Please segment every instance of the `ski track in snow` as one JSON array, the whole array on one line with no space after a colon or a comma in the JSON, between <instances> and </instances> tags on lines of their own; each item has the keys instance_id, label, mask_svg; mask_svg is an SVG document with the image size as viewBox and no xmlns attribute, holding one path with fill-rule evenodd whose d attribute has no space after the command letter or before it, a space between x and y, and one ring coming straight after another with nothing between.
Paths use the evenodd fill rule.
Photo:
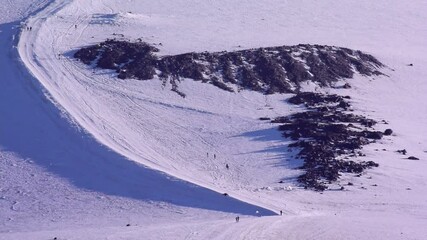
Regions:
<instances>
[{"instance_id":1,"label":"ski track in snow","mask_svg":"<svg viewBox=\"0 0 427 240\"><path fill-rule=\"evenodd\" d=\"M36 154L38 166L34 167L31 160L0 150L1 172L8 172L0 188L0 207L7 215L2 216L0 239L48 239L58 235L62 239L137 239L144 236L151 239L289 239L422 239L426 234L423 227L427 220L425 161L407 161L393 151L404 148L421 159L427 159L427 137L419 133L427 132L427 106L422 98L427 90L426 50L427 31L423 12L427 7L423 1L415 1L411 4L395 1L350 1L346 2L302 0L298 2L274 1L269 5L254 1L219 1L215 3L178 0L149 2L141 0L115 1L56 0L26 21L33 31L21 31L17 49L24 64L39 82L31 83L36 90L15 90L26 101L39 101L50 117L34 116L38 129L49 132L44 141L51 142L72 139L69 143L55 143L58 152L50 154L47 147ZM388 77L369 78L357 77L349 81L353 88L338 93L352 95L355 110L378 120L385 119L391 123L378 128L393 128L395 136L366 147L367 159L380 162L380 168L371 170L360 178L345 175L340 183L353 182L356 186L349 191L317 193L302 190L284 191L285 186L294 184L299 171L292 169L302 163L295 160L286 161L286 143L272 124L259 121L259 117L273 117L300 110L283 103L287 96L281 95L266 96L253 92L227 93L207 84L185 80L179 86L188 96L184 100L158 80L144 81L119 80L109 71L91 69L71 58L75 49L113 37L111 33L122 33L129 39L141 38L153 44L162 43L160 54L173 54L191 51L215 51L264 46L305 43L336 45L370 52L386 64ZM284 210L286 216L250 217L244 215L239 223L234 223L234 213L253 215L257 206L274 211ZM32 3L3 18L6 23L12 15L25 16L48 2ZM23 83L10 81L4 85L12 89L20 89ZM21 144L6 142L12 150L26 149ZM43 125L50 120L59 125L52 130ZM242 202L221 198L224 191ZM218 194L196 187L190 183L214 190ZM2 120L5 125L13 127L12 120ZM5 104L1 106L7 114L11 110ZM47 98L54 106L42 105ZM200 199L192 200L193 194L200 194ZM126 221L133 224L127 228L122 227ZM28 227L26 221L40 224ZM94 139L114 152L96 144ZM5 8L16 3L8 0ZM145 196L141 188L151 192ZM35 218L30 213L43 214ZM73 207L80 210L72 215ZM0 146L7 140L1 137ZM283 178L286 184L276 183ZM21 73L20 79L29 77ZM97 171L100 177L91 176ZM224 169L227 162L231 169ZM32 97L24 97L29 91ZM79 177L79 165L83 169ZM406 66L413 61L414 67ZM145 169L140 164L155 170Z\"/></svg>"}]
</instances>

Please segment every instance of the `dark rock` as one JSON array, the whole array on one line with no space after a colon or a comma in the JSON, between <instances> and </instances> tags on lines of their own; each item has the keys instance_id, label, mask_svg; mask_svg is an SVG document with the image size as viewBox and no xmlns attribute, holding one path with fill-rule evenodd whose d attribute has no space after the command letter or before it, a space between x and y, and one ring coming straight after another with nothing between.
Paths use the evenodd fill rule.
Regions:
<instances>
[{"instance_id":1,"label":"dark rock","mask_svg":"<svg viewBox=\"0 0 427 240\"><path fill-rule=\"evenodd\" d=\"M345 83L343 86L344 89L350 89L351 87L352 86L348 83Z\"/></svg>"},{"instance_id":2,"label":"dark rock","mask_svg":"<svg viewBox=\"0 0 427 240\"><path fill-rule=\"evenodd\" d=\"M164 56L160 57L154 54L160 50L142 41L132 42L113 40L108 40L99 44L83 48L77 51L74 56L86 64L91 64L96 60L96 67L115 70L121 79L133 78L143 80L153 79L156 75L164 81L172 78L179 82L181 78L187 78L212 84L226 91L233 91L233 89L225 83L235 84L240 88L244 88L269 94L278 93L297 93L301 83L308 80L317 83L321 86L329 86L341 79L352 77L355 69L361 74L369 76L382 74L377 69L383 66L379 61L372 56L361 52L339 47L311 45L283 46L242 50L233 52L217 52L187 53L171 56ZM348 88L350 84L345 84L343 88ZM298 58L294 57L295 53L299 54Z\"/></svg>"},{"instance_id":3,"label":"dark rock","mask_svg":"<svg viewBox=\"0 0 427 240\"><path fill-rule=\"evenodd\" d=\"M412 156L411 156L406 159L413 160L419 160L419 158Z\"/></svg>"},{"instance_id":4,"label":"dark rock","mask_svg":"<svg viewBox=\"0 0 427 240\"><path fill-rule=\"evenodd\" d=\"M363 133L364 137L368 138L369 139L374 139L378 140L382 138L383 137L383 133L378 131L364 131Z\"/></svg>"},{"instance_id":5,"label":"dark rock","mask_svg":"<svg viewBox=\"0 0 427 240\"><path fill-rule=\"evenodd\" d=\"M348 102L344 101L340 101L338 105L338 107L343 108L341 109L347 110L350 106L350 104Z\"/></svg>"},{"instance_id":6,"label":"dark rock","mask_svg":"<svg viewBox=\"0 0 427 240\"><path fill-rule=\"evenodd\" d=\"M224 196L229 196L229 194L227 193L223 193Z\"/></svg>"},{"instance_id":7,"label":"dark rock","mask_svg":"<svg viewBox=\"0 0 427 240\"><path fill-rule=\"evenodd\" d=\"M388 136L392 134L393 133L392 129L387 129L384 131L384 135Z\"/></svg>"},{"instance_id":8,"label":"dark rock","mask_svg":"<svg viewBox=\"0 0 427 240\"><path fill-rule=\"evenodd\" d=\"M263 120L272 120L268 117L261 117L258 119Z\"/></svg>"}]
</instances>

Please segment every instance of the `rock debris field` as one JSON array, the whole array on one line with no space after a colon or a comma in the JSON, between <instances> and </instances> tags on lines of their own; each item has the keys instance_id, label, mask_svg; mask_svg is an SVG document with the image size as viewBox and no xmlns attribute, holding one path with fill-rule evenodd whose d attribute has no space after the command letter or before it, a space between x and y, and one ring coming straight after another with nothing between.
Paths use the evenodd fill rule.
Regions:
<instances>
[{"instance_id":1,"label":"rock debris field","mask_svg":"<svg viewBox=\"0 0 427 240\"><path fill-rule=\"evenodd\" d=\"M299 176L298 180L304 187L320 191L326 190L330 184L338 180L342 173L350 173L360 176L365 169L380 166L372 161L359 161L349 160L350 158L358 156L364 156L361 150L363 146L380 139L385 135L392 135L392 130L388 129L383 132L373 130L372 128L377 122L363 116L353 114L348 111L350 105L347 100L349 96L327 95L318 93L306 92L301 92L287 101L292 104L304 104L307 109L306 111L274 119L272 122L281 124L278 129L283 132L283 136L296 141L288 146L301 149L297 157L303 159L304 163L301 168L305 170L305 173ZM346 189L342 185L341 190ZM353 185L350 182L346 185Z\"/></svg>"}]
</instances>

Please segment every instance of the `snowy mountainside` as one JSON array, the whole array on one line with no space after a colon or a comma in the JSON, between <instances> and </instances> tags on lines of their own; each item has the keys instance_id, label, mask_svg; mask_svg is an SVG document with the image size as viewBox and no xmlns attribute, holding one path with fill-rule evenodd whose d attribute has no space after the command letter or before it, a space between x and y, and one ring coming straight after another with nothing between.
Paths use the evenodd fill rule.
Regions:
<instances>
[{"instance_id":1,"label":"snowy mountainside","mask_svg":"<svg viewBox=\"0 0 427 240\"><path fill-rule=\"evenodd\" d=\"M2 121L9 137L1 137L1 146L14 153L2 152L2 171L8 184L1 185L1 192L5 199L0 200L2 228L0 238L69 239L138 239L142 236L150 239L280 239L284 237L291 239L423 239L427 212L425 176L427 153L425 142L427 108L424 100L427 72L423 67L426 63L425 2L416 0L408 4L398 0L386 1L271 1L267 4L257 1L155 1L133 0L66 1L58 0L24 22L33 29L22 32L17 46L21 59L34 79L30 81L34 90L26 89L26 81L14 81L15 75L21 80L31 78L13 63L6 82L10 93L4 92L2 103L16 102L18 112L4 103L1 110L12 117ZM82 47L92 45L117 36L133 41L139 39L154 45L165 55L209 51L213 52L272 46L306 44L333 45L362 50L376 57L388 67L384 72L387 76L356 76L341 83L350 82L352 89L320 88L309 82L301 88L350 96L354 112L363 114L378 121L386 119L388 123L379 125L379 130L393 129L394 134L366 147L366 157L358 159L378 162L380 166L358 177L345 174L338 184L354 183L347 191L327 191L321 194L298 188L296 181L302 161L294 158L295 152L288 152L287 140L283 139L275 124L258 120L299 112L303 109L284 103L291 95L274 94L268 95L246 90L236 93L221 91L214 86L183 79L179 89L187 95L185 99L170 91L172 86L156 81L121 80L110 70L95 71L72 58L71 53ZM255 210L267 214L284 210L286 216L252 217L243 215L239 223L233 224L235 213L255 215ZM411 161L395 151L403 148L421 160ZM31 182L32 176L22 177L21 172L35 172L36 181ZM40 182L46 180L55 183L44 188ZM59 196L53 206L49 203L54 196ZM17 131L16 121L22 124L22 131ZM85 208L91 209L93 214L84 214ZM133 223L128 227L123 226L126 221ZM7 37L17 32L9 30ZM33 92L44 92L47 97ZM12 165L16 171L7 171Z\"/></svg>"}]
</instances>

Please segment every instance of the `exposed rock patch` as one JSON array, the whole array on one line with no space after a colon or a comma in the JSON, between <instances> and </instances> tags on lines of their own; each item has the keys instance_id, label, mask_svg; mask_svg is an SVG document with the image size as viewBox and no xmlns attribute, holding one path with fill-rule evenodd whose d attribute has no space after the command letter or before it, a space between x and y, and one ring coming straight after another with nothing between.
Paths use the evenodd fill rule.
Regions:
<instances>
[{"instance_id":1,"label":"exposed rock patch","mask_svg":"<svg viewBox=\"0 0 427 240\"><path fill-rule=\"evenodd\" d=\"M217 87L227 91L235 91L235 89L249 89L267 94L278 93L294 93L299 91L301 82L311 81L323 86L328 86L340 79L347 78L352 78L355 72L368 76L381 74L377 68L384 66L372 56L356 50L331 46L301 44L294 46L287 46L260 48L228 52L217 52L187 53L178 55L158 57L155 53L160 50L144 42L132 42L112 40L108 40L99 44L83 48L78 51L73 55L87 65L95 63L98 68L115 70L121 79L133 78L143 80L151 79L157 76L164 81L170 81L176 85L183 77L212 84ZM346 88L351 87L347 83Z\"/></svg>"},{"instance_id":2,"label":"exposed rock patch","mask_svg":"<svg viewBox=\"0 0 427 240\"><path fill-rule=\"evenodd\" d=\"M283 136L296 141L288 146L301 149L297 156L305 161L301 168L306 171L303 175L299 176L298 180L304 187L321 191L327 189L329 184L338 180L342 173L353 173L359 176L365 169L378 166L378 164L372 161L360 161L346 160L350 157L365 156L360 150L365 145L382 138L384 133L370 129L377 123L374 120L345 111L350 105L347 100L350 98L336 95L325 95L317 93L305 92L296 95L288 100L291 104L304 104L308 109L307 111L293 114L289 116L275 118L272 122L281 124L278 129L283 132Z\"/></svg>"}]
</instances>

